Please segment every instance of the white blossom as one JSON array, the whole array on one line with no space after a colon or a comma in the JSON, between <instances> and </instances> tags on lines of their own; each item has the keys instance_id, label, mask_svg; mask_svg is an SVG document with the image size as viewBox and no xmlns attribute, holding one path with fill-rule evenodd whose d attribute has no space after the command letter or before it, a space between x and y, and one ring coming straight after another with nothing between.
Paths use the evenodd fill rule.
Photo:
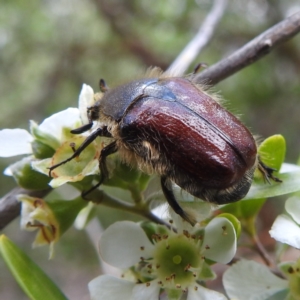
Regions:
<instances>
[{"instance_id":1,"label":"white blossom","mask_svg":"<svg viewBox=\"0 0 300 300\"><path fill-rule=\"evenodd\" d=\"M226 218L216 217L210 221L205 228L197 227L189 231L177 228L177 232L162 226L158 226L150 239L140 224L128 221L117 222L106 229L101 238L99 248L100 254L104 261L115 267L125 270L125 278L121 279L108 275L101 275L90 282L89 289L93 300L102 299L105 294L107 299L120 299L120 294L122 299L159 299L159 295L162 289L174 299L179 299L182 293L187 293L187 300L206 299L227 299L224 295L206 288L198 284L196 280L203 280L214 279L214 274L205 260L208 259L216 262L227 263L234 257L236 249L236 234L233 225ZM135 278L135 282L126 278ZM203 269L207 271L204 276Z\"/></svg>"}]
</instances>

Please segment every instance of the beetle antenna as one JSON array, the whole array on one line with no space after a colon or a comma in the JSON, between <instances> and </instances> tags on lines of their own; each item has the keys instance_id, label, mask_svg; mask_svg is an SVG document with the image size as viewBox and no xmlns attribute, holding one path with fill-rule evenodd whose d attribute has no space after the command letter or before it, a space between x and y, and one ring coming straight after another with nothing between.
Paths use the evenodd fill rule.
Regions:
<instances>
[{"instance_id":1,"label":"beetle antenna","mask_svg":"<svg viewBox=\"0 0 300 300\"><path fill-rule=\"evenodd\" d=\"M80 134L87 131L91 129L93 125L93 122L91 122L89 123L84 125L78 128L74 129L70 131L73 134Z\"/></svg>"},{"instance_id":2,"label":"beetle antenna","mask_svg":"<svg viewBox=\"0 0 300 300\"><path fill-rule=\"evenodd\" d=\"M99 87L101 92L104 93L108 90L108 85L107 87L106 83L104 79L100 79L99 83Z\"/></svg>"}]
</instances>

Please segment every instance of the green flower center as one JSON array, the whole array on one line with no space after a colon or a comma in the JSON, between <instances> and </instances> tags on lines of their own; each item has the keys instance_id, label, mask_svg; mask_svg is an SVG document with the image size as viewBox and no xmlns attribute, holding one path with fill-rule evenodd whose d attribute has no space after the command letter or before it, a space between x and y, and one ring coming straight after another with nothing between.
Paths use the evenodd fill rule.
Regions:
<instances>
[{"instance_id":1,"label":"green flower center","mask_svg":"<svg viewBox=\"0 0 300 300\"><path fill-rule=\"evenodd\" d=\"M173 262L176 264L180 264L182 260L182 257L179 255L175 255L173 258Z\"/></svg>"},{"instance_id":2,"label":"green flower center","mask_svg":"<svg viewBox=\"0 0 300 300\"><path fill-rule=\"evenodd\" d=\"M201 257L198 243L193 239L184 235L175 235L159 241L156 245L153 258L153 263L157 266L156 273L158 279L164 284L171 284L175 287L181 287L183 288L195 282L197 276L201 265Z\"/></svg>"}]
</instances>

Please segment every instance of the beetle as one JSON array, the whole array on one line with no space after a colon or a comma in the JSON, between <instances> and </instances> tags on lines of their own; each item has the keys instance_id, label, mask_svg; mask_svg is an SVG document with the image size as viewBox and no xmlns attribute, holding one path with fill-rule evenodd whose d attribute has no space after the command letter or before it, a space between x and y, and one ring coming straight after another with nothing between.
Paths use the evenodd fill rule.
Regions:
<instances>
[{"instance_id":1,"label":"beetle","mask_svg":"<svg viewBox=\"0 0 300 300\"><path fill-rule=\"evenodd\" d=\"M192 81L192 77L173 77L154 69L144 78L136 80L109 90L104 81L100 80L100 89L104 96L87 109L89 123L71 131L76 135L92 128L94 122L99 121L101 125L87 137L83 143L70 158L50 167L50 175L52 170L76 157L92 142L99 136L112 138L112 142L103 148L99 157L100 181L92 189L99 187L109 175L106 163L106 158L113 153L118 152L122 160L129 165L135 165L145 172L158 174L161 179L161 185L164 196L173 210L189 223L194 224L195 220L178 204L172 189L172 181L192 195L212 203L223 204L234 202L243 198L250 189L255 169L258 168L263 174L266 180L272 179L280 183L280 180L272 175L274 170L263 164L257 155L257 144L252 134L241 122L238 118L221 106L217 100L200 86ZM85 195L92 190L83 193Z\"/></svg>"}]
</instances>

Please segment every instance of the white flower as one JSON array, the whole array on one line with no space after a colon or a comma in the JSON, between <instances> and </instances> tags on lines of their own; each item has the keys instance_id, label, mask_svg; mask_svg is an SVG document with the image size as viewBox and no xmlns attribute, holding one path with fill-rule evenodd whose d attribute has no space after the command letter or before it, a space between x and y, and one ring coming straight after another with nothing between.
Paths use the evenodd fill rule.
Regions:
<instances>
[{"instance_id":1,"label":"white flower","mask_svg":"<svg viewBox=\"0 0 300 300\"><path fill-rule=\"evenodd\" d=\"M100 241L100 254L105 262L122 269L131 269L124 274L135 279L135 283L126 279L121 279L108 275L102 275L89 283L89 289L93 300L100 299L120 299L120 294L122 299L159 299L159 295L163 290L171 299L179 299L182 294L188 292L187 300L206 299L227 299L224 295L205 288L197 283L197 280L212 280L215 276L205 259L217 262L227 263L235 256L236 246L236 235L233 225L226 218L216 217L204 228L196 228L190 232L186 230L175 232L162 226L142 227L138 224L128 221L117 222L110 226L103 234Z\"/></svg>"},{"instance_id":2,"label":"white flower","mask_svg":"<svg viewBox=\"0 0 300 300\"><path fill-rule=\"evenodd\" d=\"M31 154L36 155L35 146L50 148L50 155L44 156L42 160L36 160L33 155L31 166L34 170L49 176L49 167L62 161L71 156L74 147L78 147L85 139L86 134L83 134L75 136L69 131L79 127L89 122L87 115L87 108L95 103L95 97L93 89L84 83L79 98L79 108L70 108L54 114L45 120L39 125L30 120L30 133L23 129L4 129L0 131L0 156L6 157L24 154ZM99 173L98 163L99 151L99 142L95 141L85 149L78 159L74 159L72 163L57 169L51 174L54 179L49 183L52 187L56 187L70 181L79 181L88 175ZM14 174L12 170L9 166L4 173L11 176ZM74 146L72 149L70 145Z\"/></svg>"},{"instance_id":3,"label":"white flower","mask_svg":"<svg viewBox=\"0 0 300 300\"><path fill-rule=\"evenodd\" d=\"M248 300L265 300L281 291L287 290L288 293L288 281L280 278L276 276L265 266L253 261L241 260L226 270L223 276L223 284L227 294L231 299ZM278 299L288 299L281 295Z\"/></svg>"},{"instance_id":4,"label":"white flower","mask_svg":"<svg viewBox=\"0 0 300 300\"><path fill-rule=\"evenodd\" d=\"M60 141L63 140L64 132L64 128L72 129L77 127L81 124L79 116L80 116L78 108L69 108L46 118L39 126L33 121L30 122L31 128L31 133L23 129L15 128L17 129L4 129L0 131L0 157L9 157L24 154L31 154L33 153L31 145L32 141L40 136L43 136L43 140L51 147L54 149L60 145Z\"/></svg>"},{"instance_id":5,"label":"white flower","mask_svg":"<svg viewBox=\"0 0 300 300\"><path fill-rule=\"evenodd\" d=\"M289 215L279 215L274 222L270 231L271 237L278 241L282 243L287 244L293 247L300 249L300 198L295 196L288 199L285 204L285 209Z\"/></svg>"},{"instance_id":6,"label":"white flower","mask_svg":"<svg viewBox=\"0 0 300 300\"><path fill-rule=\"evenodd\" d=\"M21 216L21 229L29 231L37 231L37 235L33 244L34 247L39 246L45 245L50 245L50 252L49 254L52 258L54 244L57 242L60 236L59 224L52 210L49 206L43 199L30 197L26 195L19 195L18 198L22 203Z\"/></svg>"}]
</instances>

